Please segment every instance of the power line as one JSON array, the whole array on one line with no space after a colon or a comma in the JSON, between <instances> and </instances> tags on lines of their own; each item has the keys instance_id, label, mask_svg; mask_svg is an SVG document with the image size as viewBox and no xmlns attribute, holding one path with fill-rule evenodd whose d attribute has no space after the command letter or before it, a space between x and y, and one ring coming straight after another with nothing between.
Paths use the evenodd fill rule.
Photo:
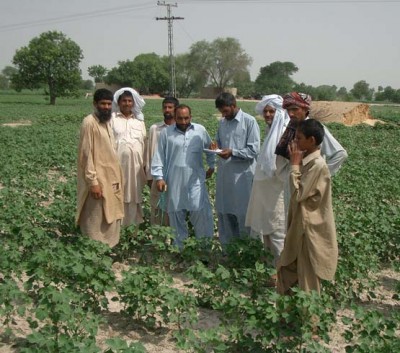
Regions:
<instances>
[{"instance_id":1,"label":"power line","mask_svg":"<svg viewBox=\"0 0 400 353\"><path fill-rule=\"evenodd\" d=\"M254 3L277 4L351 4L353 3L358 4L366 3L364 4L385 3L400 3L400 0L328 0L324 1L318 0L301 0L297 1L293 0L236 0L181 0L181 4L185 4L196 3L200 4L208 3L207 6L211 3L232 3L230 4L239 3Z\"/></svg>"},{"instance_id":2,"label":"power line","mask_svg":"<svg viewBox=\"0 0 400 353\"><path fill-rule=\"evenodd\" d=\"M177 17L171 16L171 7L177 7L177 4L171 4L164 2L158 1L157 4L159 6L167 6L167 17L156 17L156 20L168 20L168 50L170 62L170 90L169 94L175 97L176 95L176 82L175 61L174 57L173 38L173 20L183 20L183 17Z\"/></svg>"},{"instance_id":3,"label":"power line","mask_svg":"<svg viewBox=\"0 0 400 353\"><path fill-rule=\"evenodd\" d=\"M13 24L4 25L0 25L0 32L2 32L19 29L56 23L73 21L77 20L110 15L123 13L147 9L154 8L154 5L149 2L139 4L122 7L117 7L106 9L82 13L78 13L70 15L38 20L29 21Z\"/></svg>"}]
</instances>

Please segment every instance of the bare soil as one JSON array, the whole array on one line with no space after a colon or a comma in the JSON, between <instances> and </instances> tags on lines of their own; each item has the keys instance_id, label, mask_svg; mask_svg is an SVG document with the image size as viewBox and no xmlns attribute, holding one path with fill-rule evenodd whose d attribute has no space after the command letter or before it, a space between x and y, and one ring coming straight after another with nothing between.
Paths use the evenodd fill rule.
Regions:
<instances>
[{"instance_id":1,"label":"bare soil","mask_svg":"<svg viewBox=\"0 0 400 353\"><path fill-rule=\"evenodd\" d=\"M124 318L120 313L122 306L118 301L110 301L117 293L108 293L109 304L108 311L103 315L107 323L100 327L97 336L97 344L103 350L107 349L106 340L115 337L119 337L129 342L138 341L144 345L148 353L154 353L158 352L169 353L184 353L184 351L177 349L174 341L173 334L177 327L173 325L152 330L147 330L142 326L127 318ZM366 296L362 303L363 306L380 310L385 313L400 309L400 300L393 299L396 292L396 285L400 280L400 273L389 269L386 269L375 275L379 282L375 292L377 298L370 300ZM345 353L345 348L346 344L342 336L347 327L341 322L341 317L352 317L353 313L350 309L344 309L337 312L337 323L331 330L330 335L331 341L328 347L332 353ZM204 309L200 309L199 314L199 321L195 328L197 330L201 330L218 326L220 322L218 313L212 310ZM14 322L13 329L18 341L22 341L31 331L26 318L15 317ZM0 353L15 353L19 351L12 346L13 342L2 341L2 329L0 326ZM181 274L174 275L174 287L183 290L187 290L184 284L189 281ZM128 268L127 264L117 262L112 265L117 279L122 279L122 272Z\"/></svg>"}]
</instances>

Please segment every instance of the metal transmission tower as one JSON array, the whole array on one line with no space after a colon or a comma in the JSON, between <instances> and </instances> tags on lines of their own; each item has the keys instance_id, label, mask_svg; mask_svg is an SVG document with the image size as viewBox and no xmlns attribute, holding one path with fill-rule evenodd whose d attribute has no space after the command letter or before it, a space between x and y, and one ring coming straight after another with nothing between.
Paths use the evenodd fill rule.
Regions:
<instances>
[{"instance_id":1,"label":"metal transmission tower","mask_svg":"<svg viewBox=\"0 0 400 353\"><path fill-rule=\"evenodd\" d=\"M158 1L157 4L159 6L167 6L167 17L156 17L156 20L168 20L168 51L170 62L170 93L174 98L176 95L176 83L175 62L174 58L173 37L173 20L183 20L183 17L177 17L171 16L171 7L177 7L177 3L171 4L164 2Z\"/></svg>"}]
</instances>

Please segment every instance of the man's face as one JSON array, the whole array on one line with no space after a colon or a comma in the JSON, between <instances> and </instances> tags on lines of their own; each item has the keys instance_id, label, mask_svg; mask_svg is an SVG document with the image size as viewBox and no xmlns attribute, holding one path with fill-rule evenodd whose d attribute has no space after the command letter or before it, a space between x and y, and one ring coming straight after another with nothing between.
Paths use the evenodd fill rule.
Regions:
<instances>
[{"instance_id":1,"label":"man's face","mask_svg":"<svg viewBox=\"0 0 400 353\"><path fill-rule=\"evenodd\" d=\"M271 126L273 121L273 120L276 110L272 107L268 105L267 104L263 110L263 116L265 121L268 126Z\"/></svg>"},{"instance_id":2,"label":"man's face","mask_svg":"<svg viewBox=\"0 0 400 353\"><path fill-rule=\"evenodd\" d=\"M175 105L172 103L164 103L162 109L164 118L164 122L168 125L172 124L174 120L175 110Z\"/></svg>"},{"instance_id":3,"label":"man's face","mask_svg":"<svg viewBox=\"0 0 400 353\"><path fill-rule=\"evenodd\" d=\"M291 120L293 122L297 123L301 121L306 119L308 110L306 108L295 106L297 105L292 105L286 108L286 109Z\"/></svg>"},{"instance_id":4,"label":"man's face","mask_svg":"<svg viewBox=\"0 0 400 353\"><path fill-rule=\"evenodd\" d=\"M118 101L118 105L120 110L122 114L126 116L130 116L132 113L132 109L134 106L134 101L132 97L128 96L122 96Z\"/></svg>"},{"instance_id":5,"label":"man's face","mask_svg":"<svg viewBox=\"0 0 400 353\"><path fill-rule=\"evenodd\" d=\"M232 120L235 116L237 112L237 108L235 105L231 105L229 106L225 106L218 108L218 109L224 118L228 120Z\"/></svg>"},{"instance_id":6,"label":"man's face","mask_svg":"<svg viewBox=\"0 0 400 353\"><path fill-rule=\"evenodd\" d=\"M95 114L99 119L101 123L104 123L110 120L112 111L111 109L112 107L112 101L110 100L104 99L93 103L95 111Z\"/></svg>"},{"instance_id":7,"label":"man's face","mask_svg":"<svg viewBox=\"0 0 400 353\"><path fill-rule=\"evenodd\" d=\"M176 111L175 112L175 120L177 128L182 131L185 132L190 125L191 123L191 116L188 109L187 108L183 108Z\"/></svg>"}]
</instances>

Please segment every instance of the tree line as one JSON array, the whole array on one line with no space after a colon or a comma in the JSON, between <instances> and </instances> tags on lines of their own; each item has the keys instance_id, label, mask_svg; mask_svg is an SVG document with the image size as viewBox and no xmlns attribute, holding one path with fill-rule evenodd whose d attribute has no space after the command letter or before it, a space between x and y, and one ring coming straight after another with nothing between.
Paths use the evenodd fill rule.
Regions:
<instances>
[{"instance_id":1,"label":"tree line","mask_svg":"<svg viewBox=\"0 0 400 353\"><path fill-rule=\"evenodd\" d=\"M380 87L375 91L365 80L357 81L349 91L344 87L325 85L313 86L295 82L292 77L299 69L294 63L277 61L260 68L259 73L255 80L251 80L249 69L253 59L246 53L237 39L228 37L218 38L211 42L204 40L194 43L187 53L179 54L174 57L176 76L176 91L181 98L197 96L203 87L213 87L221 91L229 87L236 87L238 97L259 99L265 94L275 93L282 94L294 90L309 93L315 100L368 101L375 101L400 103L400 90L389 87ZM80 89L93 90L93 81L82 79L79 65L84 55L79 45L60 32L48 31L31 40L28 45L17 50L12 60L13 66L5 66L0 75L0 89L13 89L18 90L43 88L50 99L50 104L55 104L56 97L76 95ZM121 61L114 67L109 69L101 65L93 65L88 68L88 75L98 82L134 87L142 94L168 94L170 79L169 75L170 61L168 56L161 56L155 53L143 53L130 60Z\"/></svg>"}]
</instances>

